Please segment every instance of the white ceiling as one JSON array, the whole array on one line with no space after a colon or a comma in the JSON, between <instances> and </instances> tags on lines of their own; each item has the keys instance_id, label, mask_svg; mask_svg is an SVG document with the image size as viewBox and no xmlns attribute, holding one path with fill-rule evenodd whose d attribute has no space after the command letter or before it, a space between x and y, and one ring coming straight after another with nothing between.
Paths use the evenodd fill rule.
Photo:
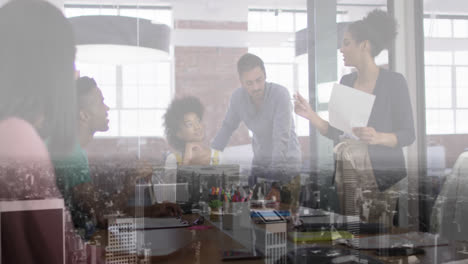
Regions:
<instances>
[{"instance_id":1,"label":"white ceiling","mask_svg":"<svg viewBox=\"0 0 468 264\"><path fill-rule=\"evenodd\" d=\"M452 14L468 14L468 0L424 0L425 12L432 12ZM187 0L63 0L67 4L91 4L114 5L162 5L173 4L177 2L182 2ZM268 8L279 8L288 9L286 8L302 9L306 9L307 0L228 0L229 1L235 1L239 3L247 4L249 7ZM386 5L387 0L337 0L338 5L340 5L340 10L346 10L346 5L367 5L371 6ZM187 1L197 1L200 5L204 5L208 6L213 5L222 5L222 2L227 0L189 0Z\"/></svg>"},{"instance_id":2,"label":"white ceiling","mask_svg":"<svg viewBox=\"0 0 468 264\"><path fill-rule=\"evenodd\" d=\"M386 5L387 1L388 0L337 0L337 3L340 4L346 4L363 5Z\"/></svg>"},{"instance_id":3,"label":"white ceiling","mask_svg":"<svg viewBox=\"0 0 468 264\"><path fill-rule=\"evenodd\" d=\"M63 0L67 4L86 4L119 5L137 5L135 4L144 5L150 5L169 4L180 1L185 1L183 0ZM237 2L246 2L250 6L273 8L306 8L307 0L237 0ZM385 5L387 0L337 0L337 4L343 4L372 5ZM209 5L209 2L219 2L223 0L191 0L194 1L198 1L202 5Z\"/></svg>"}]
</instances>

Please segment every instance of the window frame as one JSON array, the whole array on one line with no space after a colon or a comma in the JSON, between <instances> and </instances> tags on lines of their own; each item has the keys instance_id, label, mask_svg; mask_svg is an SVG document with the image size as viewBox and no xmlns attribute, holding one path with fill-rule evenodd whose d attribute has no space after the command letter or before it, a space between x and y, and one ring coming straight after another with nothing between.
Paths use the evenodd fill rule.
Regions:
<instances>
[{"instance_id":1,"label":"window frame","mask_svg":"<svg viewBox=\"0 0 468 264\"><path fill-rule=\"evenodd\" d=\"M156 90L159 86L169 87L169 101L164 106L144 107L139 106L135 107L125 107L123 100L124 96L123 69L126 65L121 65L105 63L99 64L88 64L90 63L76 61L76 64L89 65L95 65L99 68L99 65L106 66L112 65L115 69L114 83L110 84L102 83L103 86L107 86L115 84L114 92L115 94L115 105L109 106L109 115L112 113L116 113L116 126L115 131L111 130L96 133L95 138L134 138L134 137L157 138L164 137L164 131L158 127L159 132L154 135L144 135L140 132L130 135L124 135L123 131L122 116L124 111L136 111L139 117L141 111L147 111L164 112L167 108L171 100L174 96L175 91L174 70L174 47L170 45L170 50L168 58L149 63L158 67L161 64L168 64L169 70L169 84L151 83L140 85L137 79L134 87L149 86L154 86ZM116 9L117 16L119 16L121 10L168 10L170 13L170 24L167 25L172 28L174 26L172 10L171 6L153 5L94 5L72 4L65 4L64 13L67 16L67 10L79 9L87 11ZM96 82L100 85L100 80L96 78ZM138 116L136 123L140 122ZM92 11L90 15L96 15ZM127 64L131 66L136 64ZM68 16L69 17L73 17L76 15ZM106 99L106 94L103 95ZM158 123L155 119L155 124ZM93 78L95 76L88 76ZM161 123L162 121L162 114L161 116ZM94 75L100 75L98 73Z\"/></svg>"},{"instance_id":2,"label":"window frame","mask_svg":"<svg viewBox=\"0 0 468 264\"><path fill-rule=\"evenodd\" d=\"M459 111L468 111L468 107L458 106L458 90L460 89L457 82L457 68L468 68L468 62L465 64L458 63L456 59L456 52L468 52L468 48L465 50L461 50L448 47L444 49L430 50L425 50L425 52L447 52L451 54L451 63L428 63L427 60L424 64L426 75L428 67L445 67L450 68L451 80L450 86L451 98L451 107L430 107L426 105L425 112L426 110L426 135L468 134L468 131L463 132L459 132L457 119ZM461 39L455 36L455 27L454 22L462 20L466 21L467 32L465 33L468 39L468 16L464 15L451 15L427 14L424 17L424 36L425 40L438 39L445 39L449 41L451 40L456 41ZM430 126L428 115L430 111L444 111L447 110L452 111L452 117L453 123L450 132L439 132L429 131ZM451 29L450 36L446 37L435 36L425 27L430 25L432 21L438 19L449 20ZM425 86L426 92L430 85L426 82ZM427 97L427 91L426 93L426 99Z\"/></svg>"}]
</instances>

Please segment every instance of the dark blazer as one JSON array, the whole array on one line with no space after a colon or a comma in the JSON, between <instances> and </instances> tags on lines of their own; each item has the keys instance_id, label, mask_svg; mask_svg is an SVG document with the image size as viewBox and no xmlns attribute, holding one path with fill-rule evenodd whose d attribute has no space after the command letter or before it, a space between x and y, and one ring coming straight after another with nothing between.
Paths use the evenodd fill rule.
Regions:
<instances>
[{"instance_id":1,"label":"dark blazer","mask_svg":"<svg viewBox=\"0 0 468 264\"><path fill-rule=\"evenodd\" d=\"M407 84L405 78L399 73L392 72L381 68L373 94L376 96L368 123L368 127L372 127L378 132L392 133L396 134L398 141L398 145L394 148L378 145L369 145L369 155L379 189L383 191L387 189L399 181L407 176L407 174L402 147L407 146L413 143L415 139L415 131L414 127L413 116ZM334 127L330 126L326 136L334 141L335 144L339 143L340 137L344 132ZM357 73L352 73L342 77L340 83L347 86L352 87L357 78Z\"/></svg>"}]
</instances>

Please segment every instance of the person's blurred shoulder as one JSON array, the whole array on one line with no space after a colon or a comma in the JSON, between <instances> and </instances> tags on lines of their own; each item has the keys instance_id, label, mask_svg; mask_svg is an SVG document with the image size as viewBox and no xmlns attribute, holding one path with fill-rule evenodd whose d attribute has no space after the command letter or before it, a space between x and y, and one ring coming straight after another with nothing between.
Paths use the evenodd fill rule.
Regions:
<instances>
[{"instance_id":1,"label":"person's blurred shoulder","mask_svg":"<svg viewBox=\"0 0 468 264\"><path fill-rule=\"evenodd\" d=\"M46 146L34 127L26 121L18 118L9 118L4 120L0 121L0 147L0 157L5 158L10 158L18 161L18 159L33 159L37 161L43 161L50 162L49 155Z\"/></svg>"},{"instance_id":2,"label":"person's blurred shoulder","mask_svg":"<svg viewBox=\"0 0 468 264\"><path fill-rule=\"evenodd\" d=\"M31 199L57 198L61 196L56 186L54 170L45 144L35 129L31 124L24 120L16 118L9 118L0 121L0 199L18 200Z\"/></svg>"},{"instance_id":3,"label":"person's blurred shoulder","mask_svg":"<svg viewBox=\"0 0 468 264\"><path fill-rule=\"evenodd\" d=\"M283 85L271 82L272 83L267 83L267 88L269 85L272 92L279 96L286 97L290 97L290 94L288 89L284 86Z\"/></svg>"}]
</instances>

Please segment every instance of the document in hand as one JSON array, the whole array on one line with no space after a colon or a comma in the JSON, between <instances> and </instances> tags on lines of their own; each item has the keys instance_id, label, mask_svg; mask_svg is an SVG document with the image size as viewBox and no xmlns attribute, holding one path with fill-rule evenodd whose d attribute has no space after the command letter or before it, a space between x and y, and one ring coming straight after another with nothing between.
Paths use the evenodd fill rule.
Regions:
<instances>
[{"instance_id":1,"label":"document in hand","mask_svg":"<svg viewBox=\"0 0 468 264\"><path fill-rule=\"evenodd\" d=\"M332 126L346 133L352 134L352 127L367 127L368 122L375 99L375 95L369 94L353 88L339 84L335 84L333 88L329 103L329 121Z\"/></svg>"}]
</instances>

